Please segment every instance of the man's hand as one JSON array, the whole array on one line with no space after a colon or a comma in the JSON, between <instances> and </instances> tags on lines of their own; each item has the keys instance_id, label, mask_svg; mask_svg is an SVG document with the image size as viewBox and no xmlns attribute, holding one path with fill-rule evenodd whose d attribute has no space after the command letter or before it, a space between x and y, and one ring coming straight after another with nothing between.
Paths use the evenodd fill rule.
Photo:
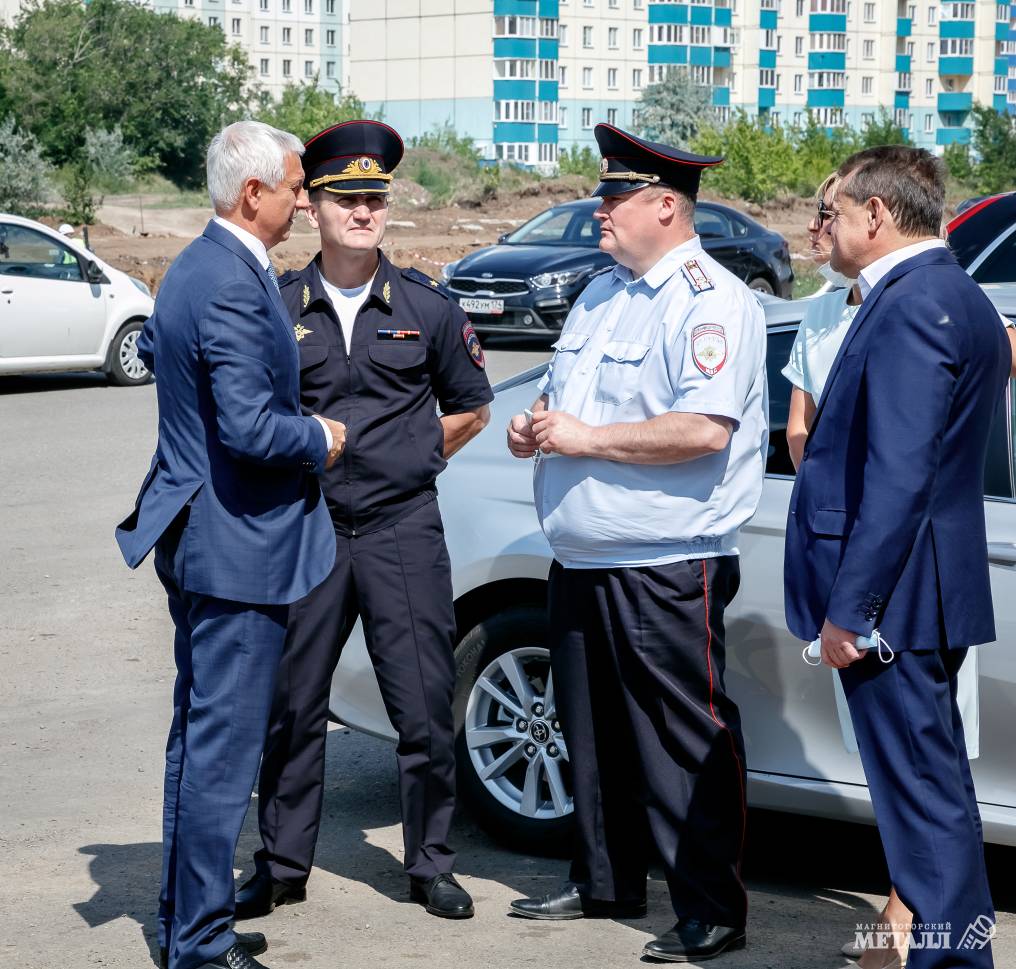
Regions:
<instances>
[{"instance_id":1,"label":"man's hand","mask_svg":"<svg viewBox=\"0 0 1016 969\"><path fill-rule=\"evenodd\" d=\"M858 650L855 644L858 634L839 627L827 619L821 631L821 643L822 659L824 664L834 668L841 669L850 665L866 655L867 649Z\"/></svg>"},{"instance_id":2,"label":"man's hand","mask_svg":"<svg viewBox=\"0 0 1016 969\"><path fill-rule=\"evenodd\" d=\"M554 411L544 411L534 415L532 430L539 448L543 453L554 453L566 456L588 456L591 452L594 428L566 412Z\"/></svg>"},{"instance_id":3,"label":"man's hand","mask_svg":"<svg viewBox=\"0 0 1016 969\"><path fill-rule=\"evenodd\" d=\"M537 447L536 438L528 421L524 414L516 414L512 418L507 430L507 442L510 453L517 458L530 458L536 453Z\"/></svg>"},{"instance_id":4,"label":"man's hand","mask_svg":"<svg viewBox=\"0 0 1016 969\"><path fill-rule=\"evenodd\" d=\"M346 428L343 423L322 417L322 419L327 426L332 436L332 445L328 453L325 465L326 470L331 468L343 453L345 447L346 435Z\"/></svg>"}]
</instances>

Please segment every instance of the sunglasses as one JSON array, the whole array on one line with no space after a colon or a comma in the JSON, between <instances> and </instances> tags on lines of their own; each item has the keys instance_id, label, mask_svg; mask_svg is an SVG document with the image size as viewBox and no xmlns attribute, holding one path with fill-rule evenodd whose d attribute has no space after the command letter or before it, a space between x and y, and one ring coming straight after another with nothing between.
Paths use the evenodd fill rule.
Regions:
<instances>
[{"instance_id":1,"label":"sunglasses","mask_svg":"<svg viewBox=\"0 0 1016 969\"><path fill-rule=\"evenodd\" d=\"M818 224L821 226L828 219L832 219L835 213L833 209L825 205L824 200L819 200L817 204L818 220Z\"/></svg>"}]
</instances>

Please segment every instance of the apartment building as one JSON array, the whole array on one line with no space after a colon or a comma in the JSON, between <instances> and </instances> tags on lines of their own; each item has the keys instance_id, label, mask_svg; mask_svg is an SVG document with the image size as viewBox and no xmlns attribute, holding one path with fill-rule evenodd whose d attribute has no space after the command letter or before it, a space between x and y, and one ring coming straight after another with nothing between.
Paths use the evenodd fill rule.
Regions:
<instances>
[{"instance_id":1,"label":"apartment building","mask_svg":"<svg viewBox=\"0 0 1016 969\"><path fill-rule=\"evenodd\" d=\"M487 157L540 166L552 166L560 149L594 145L592 129L599 120L634 127L643 88L679 69L708 88L720 120L739 108L778 124L803 123L809 112L825 127L862 126L886 108L917 145L938 149L970 140L971 107L975 102L1016 113L1016 4L977 0L609 0L350 0L349 83L353 91L410 137L446 123L474 139Z\"/></svg>"}]
</instances>

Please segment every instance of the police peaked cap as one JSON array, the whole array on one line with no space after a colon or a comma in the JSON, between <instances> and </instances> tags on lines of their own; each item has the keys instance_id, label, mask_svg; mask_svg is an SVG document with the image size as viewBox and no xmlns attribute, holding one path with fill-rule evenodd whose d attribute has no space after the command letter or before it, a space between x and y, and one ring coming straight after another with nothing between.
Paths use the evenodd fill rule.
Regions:
<instances>
[{"instance_id":1,"label":"police peaked cap","mask_svg":"<svg viewBox=\"0 0 1016 969\"><path fill-rule=\"evenodd\" d=\"M311 137L306 143L302 161L305 174L304 186L310 191L321 189L336 194L385 194L389 192L392 173L403 157L404 145L400 136L389 126L381 122L368 120L355 120L337 124Z\"/></svg>"},{"instance_id":2,"label":"police peaked cap","mask_svg":"<svg viewBox=\"0 0 1016 969\"><path fill-rule=\"evenodd\" d=\"M696 155L661 144L643 140L612 125L602 123L595 126L594 133L602 158L600 168L600 182L593 192L593 196L606 196L622 194L656 184L663 183L693 198L697 195L702 170L720 164L724 158Z\"/></svg>"}]
</instances>

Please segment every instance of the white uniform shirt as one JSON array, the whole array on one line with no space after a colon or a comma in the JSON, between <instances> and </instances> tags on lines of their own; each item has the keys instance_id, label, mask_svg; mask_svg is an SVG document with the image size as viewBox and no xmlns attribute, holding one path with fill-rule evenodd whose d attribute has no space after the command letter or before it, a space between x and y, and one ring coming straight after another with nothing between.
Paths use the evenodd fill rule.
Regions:
<instances>
[{"instance_id":1,"label":"white uniform shirt","mask_svg":"<svg viewBox=\"0 0 1016 969\"><path fill-rule=\"evenodd\" d=\"M790 358L782 373L794 386L811 395L817 403L843 340L860 306L847 304L850 289L837 289L813 298L800 325L791 351Z\"/></svg>"},{"instance_id":2,"label":"white uniform shirt","mask_svg":"<svg viewBox=\"0 0 1016 969\"><path fill-rule=\"evenodd\" d=\"M354 324L359 311L369 296L374 277L361 286L350 289L345 289L335 286L326 279L319 268L318 272L321 283L338 316L348 356L351 351L351 346Z\"/></svg>"},{"instance_id":3,"label":"white uniform shirt","mask_svg":"<svg viewBox=\"0 0 1016 969\"><path fill-rule=\"evenodd\" d=\"M549 397L549 409L564 411L593 426L640 421L671 412L724 416L735 424L730 443L723 452L672 465L629 464L597 458L555 456L538 460L534 484L538 517L556 558L567 568L595 568L656 565L692 558L737 554L738 529L754 515L762 487L768 442L765 364L766 334L764 314L752 291L705 253L697 236L668 253L639 280L621 266L591 281L568 316L550 367L539 388Z\"/></svg>"}]
</instances>

